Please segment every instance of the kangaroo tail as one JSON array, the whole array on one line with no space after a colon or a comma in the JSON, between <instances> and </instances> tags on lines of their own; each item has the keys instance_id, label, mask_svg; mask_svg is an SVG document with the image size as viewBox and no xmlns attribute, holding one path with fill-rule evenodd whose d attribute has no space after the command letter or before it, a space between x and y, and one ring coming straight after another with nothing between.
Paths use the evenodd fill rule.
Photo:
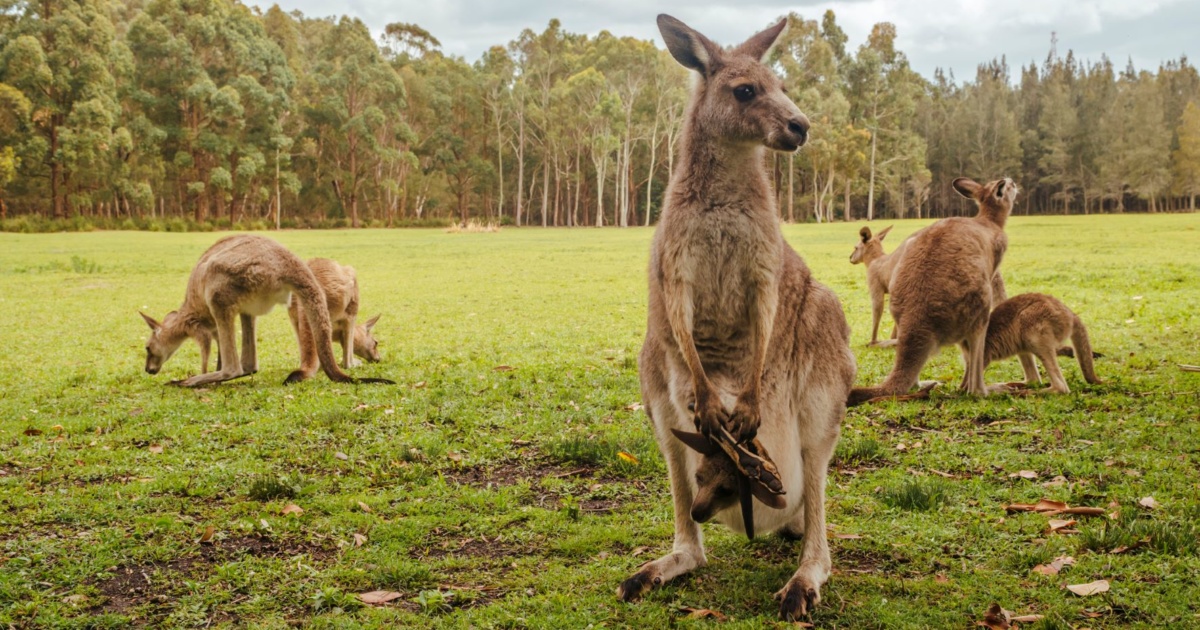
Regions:
<instances>
[{"instance_id":1,"label":"kangaroo tail","mask_svg":"<svg viewBox=\"0 0 1200 630\"><path fill-rule=\"evenodd\" d=\"M301 264L300 267L303 271L290 278L293 289L293 298L298 300L304 313L312 340L315 344L320 366L331 381L346 383L377 383L394 384L393 380L374 378L356 379L346 374L338 367L332 348L332 328L325 296L318 283L307 267ZM285 385L306 379L307 375L302 368L293 372L284 380Z\"/></svg>"},{"instance_id":2,"label":"kangaroo tail","mask_svg":"<svg viewBox=\"0 0 1200 630\"><path fill-rule=\"evenodd\" d=\"M918 330L914 331L911 327L901 327L897 351L893 369L880 386L852 389L847 401L847 407L857 406L877 397L894 396L903 394L916 385L921 371L932 352L937 349L937 341L931 332Z\"/></svg>"},{"instance_id":3,"label":"kangaroo tail","mask_svg":"<svg viewBox=\"0 0 1200 630\"><path fill-rule=\"evenodd\" d=\"M1076 357L1079 363L1084 377L1087 382L1093 384L1098 384L1102 382L1095 374L1093 360L1094 355L1091 346L1087 330L1081 319L1075 314L1073 324L1071 338Z\"/></svg>"}]
</instances>

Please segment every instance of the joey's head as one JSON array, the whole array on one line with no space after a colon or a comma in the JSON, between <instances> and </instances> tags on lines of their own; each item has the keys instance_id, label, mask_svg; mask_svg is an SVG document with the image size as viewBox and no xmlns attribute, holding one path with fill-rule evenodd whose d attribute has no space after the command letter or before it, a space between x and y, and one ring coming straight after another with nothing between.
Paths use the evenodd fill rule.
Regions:
<instances>
[{"instance_id":1,"label":"joey's head","mask_svg":"<svg viewBox=\"0 0 1200 630\"><path fill-rule=\"evenodd\" d=\"M696 469L695 478L697 488L690 511L694 521L701 523L706 522L719 512L738 505L740 501L740 483L743 476L734 463L724 451L702 435L697 433L689 433L673 429L673 433L683 444L701 454L701 461ZM750 490L753 495L766 505L778 509L785 507L786 503L782 496L771 493L757 484L750 484Z\"/></svg>"},{"instance_id":2,"label":"joey's head","mask_svg":"<svg viewBox=\"0 0 1200 630\"><path fill-rule=\"evenodd\" d=\"M889 226L874 236L869 227L864 226L860 231L860 242L856 244L855 248L850 257L851 264L857 264L862 263L869 264L874 260L886 254L883 249L882 242L893 226Z\"/></svg>"},{"instance_id":3,"label":"joey's head","mask_svg":"<svg viewBox=\"0 0 1200 630\"><path fill-rule=\"evenodd\" d=\"M1019 191L1018 187L1012 179L1007 177L982 184L964 176L954 180L953 187L962 196L975 201L979 209L979 215L990 217L1002 226L1011 212Z\"/></svg>"},{"instance_id":4,"label":"joey's head","mask_svg":"<svg viewBox=\"0 0 1200 630\"><path fill-rule=\"evenodd\" d=\"M161 322L143 313L138 312L150 328L151 333L145 345L146 353L145 371L150 374L157 374L166 362L176 351L188 336L184 328L181 316L175 310L165 316Z\"/></svg>"},{"instance_id":5,"label":"joey's head","mask_svg":"<svg viewBox=\"0 0 1200 630\"><path fill-rule=\"evenodd\" d=\"M809 120L786 94L782 81L766 64L774 45L787 29L787 19L783 20L750 38L734 48L726 50L675 18L662 13L657 21L666 46L676 61L699 74L689 105L689 113L693 131L711 139L737 145L762 145L778 151L794 152L808 140Z\"/></svg>"},{"instance_id":6,"label":"joey's head","mask_svg":"<svg viewBox=\"0 0 1200 630\"><path fill-rule=\"evenodd\" d=\"M381 361L378 348L379 342L373 337L372 330L382 315L376 315L363 324L355 325L354 354L365 361L373 363Z\"/></svg>"}]
</instances>

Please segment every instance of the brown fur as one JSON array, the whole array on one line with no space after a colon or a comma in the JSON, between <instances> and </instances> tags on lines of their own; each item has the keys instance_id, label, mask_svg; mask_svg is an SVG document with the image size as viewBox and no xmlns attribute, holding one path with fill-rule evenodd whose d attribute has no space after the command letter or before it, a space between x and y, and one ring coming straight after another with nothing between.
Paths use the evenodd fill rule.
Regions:
<instances>
[{"instance_id":1,"label":"brown fur","mask_svg":"<svg viewBox=\"0 0 1200 630\"><path fill-rule=\"evenodd\" d=\"M217 372L198 375L175 383L189 387L221 382L257 373L258 368L255 333L255 318L265 314L293 293L303 306L310 325L318 332L318 352L321 366L330 379L339 382L391 382L384 379L353 379L337 368L332 349L329 316L322 291L311 271L301 260L281 245L261 236L244 234L221 238L203 254L189 277L184 302L178 310L168 313L161 323L142 313L152 332L146 344L147 357L145 371L156 374L184 340L190 337L201 341L206 331L216 330L221 365ZM239 359L234 333L236 317L241 319L242 351ZM291 375L284 383L293 382Z\"/></svg>"},{"instance_id":2,"label":"brown fur","mask_svg":"<svg viewBox=\"0 0 1200 630\"><path fill-rule=\"evenodd\" d=\"M1094 371L1093 354L1086 328L1078 316L1056 298L1039 293L1028 293L1013 297L1000 304L992 313L988 326L985 348L985 365L1016 355L1034 355L1041 361L1050 380L1052 392L1069 393L1069 388L1056 361L1060 344L1069 337L1086 382L1093 384L1101 383ZM1025 367L1026 384L1041 382L1035 365L1029 360L1032 371Z\"/></svg>"},{"instance_id":3,"label":"brown fur","mask_svg":"<svg viewBox=\"0 0 1200 630\"><path fill-rule=\"evenodd\" d=\"M856 246L850 257L851 264L863 264L867 271L868 288L872 304L872 315L873 321L871 339L868 346L888 347L895 346L898 329L894 324L890 340L878 341L878 332L888 288L899 262L902 258L906 241L891 254L884 253L882 242L892 228L891 225L873 236L870 229L864 226L860 231L861 240Z\"/></svg>"},{"instance_id":4,"label":"brown fur","mask_svg":"<svg viewBox=\"0 0 1200 630\"><path fill-rule=\"evenodd\" d=\"M315 258L306 262L324 293L332 327L332 340L340 344L343 350L342 367L346 369L360 365L353 357L358 356L369 362L379 362L378 343L370 333L380 316L376 316L363 324L356 324L360 298L356 272L352 266L344 266L327 258ZM299 380L307 379L315 373L319 365L316 339L305 317L301 317L299 300L290 299L288 303L288 313L300 347L301 363Z\"/></svg>"},{"instance_id":5,"label":"brown fur","mask_svg":"<svg viewBox=\"0 0 1200 630\"><path fill-rule=\"evenodd\" d=\"M955 190L977 203L979 210L974 218L955 217L941 220L912 236L906 243L904 256L889 285L892 314L899 329L897 353L892 371L879 387L854 388L848 403L854 405L876 397L902 394L914 386L925 363L943 345L958 344L962 351L965 367L961 389L973 395L986 396L983 355L989 312L1004 296L1003 280L997 272L1008 243L1004 228L1017 193L1017 186L1008 178L981 185L966 177L954 181Z\"/></svg>"},{"instance_id":6,"label":"brown fur","mask_svg":"<svg viewBox=\"0 0 1200 630\"><path fill-rule=\"evenodd\" d=\"M658 25L674 58L698 73L679 146L679 164L672 177L651 251L648 326L639 362L642 396L668 467L674 505L675 535L673 553L648 563L619 586L618 595L627 601L706 563L700 527L693 517L702 456L675 438L671 430L711 432L722 424L742 439L755 434L774 456L787 495L784 510L754 504L754 520L765 530L807 530L800 566L779 594L781 615L787 619L803 615L820 600L819 591L832 570L823 517L825 480L855 369L845 317L833 292L814 281L804 262L782 238L777 210L764 166L764 147L792 151L806 139L808 121L782 91L780 80L761 62L786 24L777 24L728 52L673 18L660 15ZM712 517L737 531L744 525L737 508L726 506ZM737 89L751 85L754 97L740 100Z\"/></svg>"}]
</instances>

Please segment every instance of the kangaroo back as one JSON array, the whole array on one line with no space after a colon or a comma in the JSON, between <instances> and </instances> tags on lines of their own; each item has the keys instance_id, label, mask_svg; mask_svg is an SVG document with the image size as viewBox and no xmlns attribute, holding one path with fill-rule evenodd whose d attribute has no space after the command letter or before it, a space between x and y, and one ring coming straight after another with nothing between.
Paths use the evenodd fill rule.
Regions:
<instances>
[{"instance_id":1,"label":"kangaroo back","mask_svg":"<svg viewBox=\"0 0 1200 630\"><path fill-rule=\"evenodd\" d=\"M1073 322L1071 338L1074 351L1084 377L1087 382L1093 384L1098 384L1102 382L1095 374L1093 360L1093 354L1088 334L1085 326L1080 318L1073 314Z\"/></svg>"}]
</instances>

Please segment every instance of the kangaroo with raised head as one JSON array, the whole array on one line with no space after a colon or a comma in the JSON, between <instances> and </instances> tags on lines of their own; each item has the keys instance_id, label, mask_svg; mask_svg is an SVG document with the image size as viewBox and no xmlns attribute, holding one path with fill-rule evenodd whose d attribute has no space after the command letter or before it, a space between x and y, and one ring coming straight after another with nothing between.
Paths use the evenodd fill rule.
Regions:
<instances>
[{"instance_id":1,"label":"kangaroo with raised head","mask_svg":"<svg viewBox=\"0 0 1200 630\"><path fill-rule=\"evenodd\" d=\"M371 332L381 315L375 316L363 324L356 323L359 306L359 288L355 269L325 258L315 258L306 262L324 292L332 329L332 340L340 344L343 350L342 368L347 369L361 365L355 355L369 362L378 362L380 358L377 341ZM288 304L288 313L300 347L301 363L298 380L309 378L315 373L319 365L318 342L307 319L302 317L299 300L290 297Z\"/></svg>"},{"instance_id":2,"label":"kangaroo with raised head","mask_svg":"<svg viewBox=\"0 0 1200 630\"><path fill-rule=\"evenodd\" d=\"M618 597L630 602L662 584L707 564L698 517L711 517L739 532L746 524L734 505L708 503L714 509L693 515L698 497L695 477L704 456L677 438L675 432L699 429L703 437L725 431L744 444L756 439L772 453L785 494L785 510L758 501L749 508L763 531L806 531L799 567L777 595L783 619L802 617L820 601L820 590L831 573L824 504L826 477L855 370L844 313L834 293L814 280L803 260L784 240L765 164L765 149L792 152L806 142L809 122L784 92L781 80L763 63L786 24L784 20L727 51L674 18L660 14L657 25L672 56L696 75L679 144L677 167L672 175L650 254L648 328L639 360L641 394L667 465L673 501L675 529L673 552L645 564L619 586Z\"/></svg>"},{"instance_id":3,"label":"kangaroo with raised head","mask_svg":"<svg viewBox=\"0 0 1200 630\"><path fill-rule=\"evenodd\" d=\"M324 295L311 270L297 257L275 241L256 235L243 234L221 238L203 254L189 277L183 304L178 310L168 313L161 322L141 313L152 331L146 345L146 373L157 374L186 338L198 339L207 331L216 330L220 367L218 371L194 376L172 384L190 387L221 382L253 374L258 370L255 333L255 318L269 312L275 305L286 303L290 294L295 294L303 307L310 326L317 332L317 348L321 366L331 381L352 383L394 383L386 379L354 379L338 369L332 350L331 327ZM239 360L235 335L235 318L240 318L242 337L241 355ZM284 383L295 382L297 373L293 372Z\"/></svg>"},{"instance_id":4,"label":"kangaroo with raised head","mask_svg":"<svg viewBox=\"0 0 1200 630\"><path fill-rule=\"evenodd\" d=\"M856 246L850 257L851 264L862 264L866 267L869 294L871 299L873 324L871 339L868 346L887 347L896 345L897 329L893 324L892 339L878 342L878 332L889 284L903 254L904 243L891 254L884 253L882 241L892 229L891 225L873 236L869 227L864 226L860 231L861 240Z\"/></svg>"},{"instance_id":5,"label":"kangaroo with raised head","mask_svg":"<svg viewBox=\"0 0 1200 630\"><path fill-rule=\"evenodd\" d=\"M1057 356L1063 341L1069 339L1086 381L1092 384L1101 384L1094 371L1093 354L1086 328L1080 318L1059 300L1051 296L1037 293L1028 293L1013 297L1000 304L992 313L988 324L985 348L985 365L1016 355L1034 355L1041 361L1051 383L1051 390L1058 393L1069 393L1069 388L1057 363ZM1022 362L1027 384L1041 382L1035 363Z\"/></svg>"},{"instance_id":6,"label":"kangaroo with raised head","mask_svg":"<svg viewBox=\"0 0 1200 630\"><path fill-rule=\"evenodd\" d=\"M930 357L944 345L959 344L966 367L960 389L972 395L986 396L988 392L984 379L984 347L991 308L1006 298L1004 284L998 270L1007 246L1004 228L1018 192L1016 184L1008 177L982 185L968 178L960 177L953 182L954 190L977 203L978 211L974 218L954 217L941 220L915 234L906 241L904 254L889 286L891 311L899 331L896 357L892 371L879 387L854 388L848 401L851 406L879 397L903 394L916 384L921 370Z\"/></svg>"}]
</instances>

